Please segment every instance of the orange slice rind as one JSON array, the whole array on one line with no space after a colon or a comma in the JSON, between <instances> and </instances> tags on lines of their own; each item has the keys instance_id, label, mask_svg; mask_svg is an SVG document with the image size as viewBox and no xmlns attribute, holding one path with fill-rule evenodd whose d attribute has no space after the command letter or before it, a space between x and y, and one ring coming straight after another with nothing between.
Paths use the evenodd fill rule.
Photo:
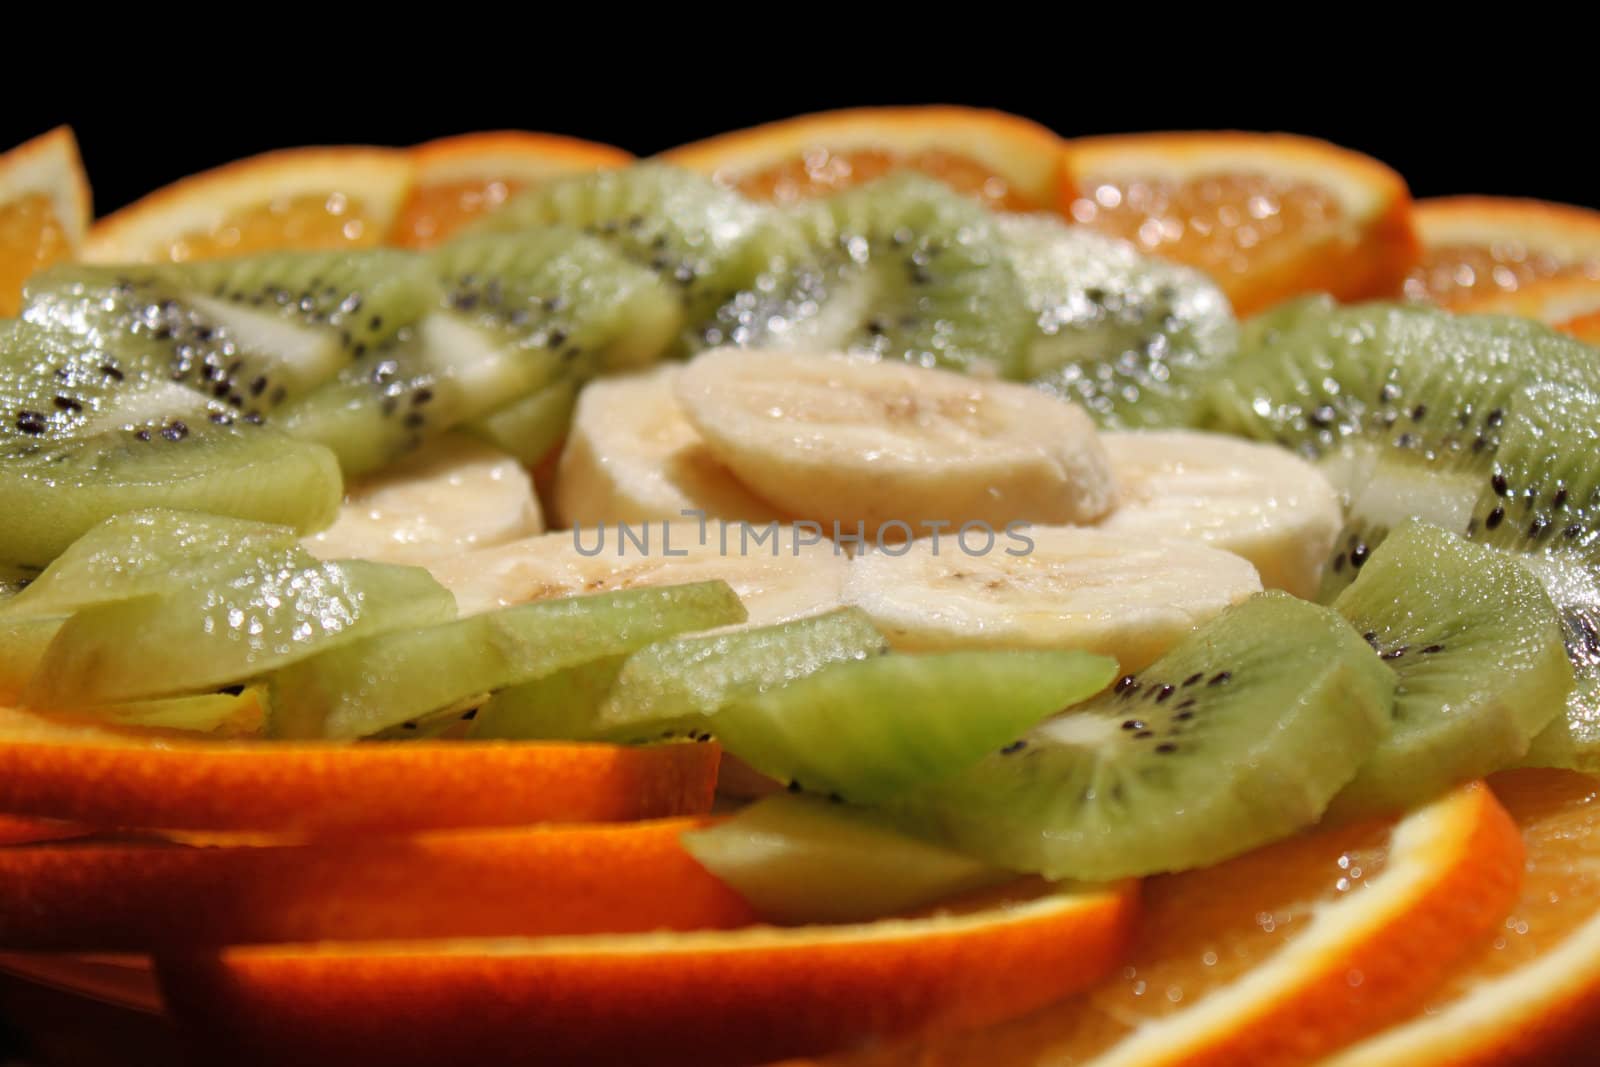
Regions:
<instances>
[{"instance_id":1,"label":"orange slice rind","mask_svg":"<svg viewBox=\"0 0 1600 1067\"><path fill-rule=\"evenodd\" d=\"M1600 212L1571 206L1524 199L1470 196L1418 200L1413 213L1422 247L1422 257L1405 281L1406 296L1464 310L1490 310L1494 301L1511 296L1528 285L1549 279L1584 278L1600 284Z\"/></svg>"},{"instance_id":2,"label":"orange slice rind","mask_svg":"<svg viewBox=\"0 0 1600 1067\"><path fill-rule=\"evenodd\" d=\"M14 316L19 310L22 285L30 275L56 262L74 258L83 243L92 217L90 189L72 130L63 125L0 155L0 316Z\"/></svg>"}]
</instances>

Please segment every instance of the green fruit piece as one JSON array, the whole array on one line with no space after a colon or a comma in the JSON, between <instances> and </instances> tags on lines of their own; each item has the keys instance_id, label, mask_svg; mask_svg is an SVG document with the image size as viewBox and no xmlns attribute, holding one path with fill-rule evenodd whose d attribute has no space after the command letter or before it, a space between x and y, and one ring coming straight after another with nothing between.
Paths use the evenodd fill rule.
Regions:
<instances>
[{"instance_id":1,"label":"green fruit piece","mask_svg":"<svg viewBox=\"0 0 1600 1067\"><path fill-rule=\"evenodd\" d=\"M648 734L716 729L712 719L726 705L796 681L831 664L877 656L888 650L885 639L860 609L848 608L766 627L683 638L648 646L629 658L595 714L594 728L606 737L642 739Z\"/></svg>"},{"instance_id":2,"label":"green fruit piece","mask_svg":"<svg viewBox=\"0 0 1600 1067\"><path fill-rule=\"evenodd\" d=\"M782 794L765 798L712 827L682 834L683 847L700 863L746 899L764 921L792 924L863 922L907 912L961 894L1004 883L1017 877L960 853L908 837L864 811L816 799Z\"/></svg>"},{"instance_id":3,"label":"green fruit piece","mask_svg":"<svg viewBox=\"0 0 1600 1067\"><path fill-rule=\"evenodd\" d=\"M466 732L472 740L602 740L595 726L595 713L614 684L627 656L609 655L552 673L532 681L500 691L478 710ZM661 731L649 740L665 739L667 731ZM709 735L694 734L696 740L709 739Z\"/></svg>"},{"instance_id":4,"label":"green fruit piece","mask_svg":"<svg viewBox=\"0 0 1600 1067\"><path fill-rule=\"evenodd\" d=\"M386 343L430 308L435 295L417 256L398 251L378 250L363 252L276 252L247 257L180 264L115 266L61 265L34 277L27 284L24 317L37 325L80 333L122 358L124 366L188 386L241 415L265 415L293 396L299 396Z\"/></svg>"},{"instance_id":5,"label":"green fruit piece","mask_svg":"<svg viewBox=\"0 0 1600 1067\"><path fill-rule=\"evenodd\" d=\"M984 650L919 655L891 654L831 663L784 686L745 695L717 711L712 728L726 749L764 774L805 790L867 804L957 774L1038 721L1094 694L1116 676L1115 660L1083 652Z\"/></svg>"},{"instance_id":6,"label":"green fruit piece","mask_svg":"<svg viewBox=\"0 0 1600 1067\"><path fill-rule=\"evenodd\" d=\"M171 507L291 526L303 532L331 523L342 496L342 482L335 457L323 448L291 440L234 416L214 402L173 383L150 378L84 340L14 322L0 326L0 493L8 503L0 517L0 563L41 569L87 531L113 514L148 507Z\"/></svg>"},{"instance_id":7,"label":"green fruit piece","mask_svg":"<svg viewBox=\"0 0 1600 1067\"><path fill-rule=\"evenodd\" d=\"M566 438L576 406L581 382L574 379L564 379L552 383L527 397L468 424L466 430L513 456L526 466L532 468L542 462Z\"/></svg>"},{"instance_id":8,"label":"green fruit piece","mask_svg":"<svg viewBox=\"0 0 1600 1067\"><path fill-rule=\"evenodd\" d=\"M1060 878L1100 881L1210 865L1315 824L1332 798L1370 757L1387 728L1396 679L1338 613L1279 592L1267 592L1224 611L1139 674L1126 676L1108 691L1050 721L956 777L901 797L893 804L902 825L1000 866Z\"/></svg>"},{"instance_id":9,"label":"green fruit piece","mask_svg":"<svg viewBox=\"0 0 1600 1067\"><path fill-rule=\"evenodd\" d=\"M1195 398L1237 346L1237 331L1228 300L1221 290L1199 271L1141 255L1132 245L1067 223L1052 215L1003 215L995 219L1035 323L1023 374L1046 390L1086 407L1102 425L1115 428L1181 427L1195 421Z\"/></svg>"},{"instance_id":10,"label":"green fruit piece","mask_svg":"<svg viewBox=\"0 0 1600 1067\"><path fill-rule=\"evenodd\" d=\"M810 315L787 323L782 336L756 340L785 346L862 352L923 365L982 371L1012 378L1025 376L1034 329L1024 293L992 215L978 204L934 180L910 173L883 178L804 205L797 215L819 254L823 294Z\"/></svg>"},{"instance_id":11,"label":"green fruit piece","mask_svg":"<svg viewBox=\"0 0 1600 1067\"><path fill-rule=\"evenodd\" d=\"M68 616L54 616L0 617L0 705L12 705L19 701L30 680L34 677L47 649Z\"/></svg>"},{"instance_id":12,"label":"green fruit piece","mask_svg":"<svg viewBox=\"0 0 1600 1067\"><path fill-rule=\"evenodd\" d=\"M427 625L452 618L456 609L451 595L422 569L355 561L319 563L300 548L240 560L236 567L199 576L179 589L83 608L64 623L49 646L23 698L26 705L43 709L92 706L195 693L249 680L338 645L390 629Z\"/></svg>"},{"instance_id":13,"label":"green fruit piece","mask_svg":"<svg viewBox=\"0 0 1600 1067\"><path fill-rule=\"evenodd\" d=\"M282 737L351 739L369 735L471 698L529 682L601 658L615 656L678 633L744 621L745 612L736 594L722 581L679 586L656 587L531 603L424 628L396 629L301 661L278 672L270 679L271 732Z\"/></svg>"},{"instance_id":14,"label":"green fruit piece","mask_svg":"<svg viewBox=\"0 0 1600 1067\"><path fill-rule=\"evenodd\" d=\"M1462 783L1513 765L1527 750L1531 738L1560 713L1572 684L1573 671L1565 650L1559 616L1539 580L1513 556L1467 542L1438 528L1413 520L1395 530L1333 605L1368 642L1397 678L1392 730L1329 809L1340 818L1406 811Z\"/></svg>"},{"instance_id":15,"label":"green fruit piece","mask_svg":"<svg viewBox=\"0 0 1600 1067\"><path fill-rule=\"evenodd\" d=\"M259 729L260 697L255 691L245 690L238 692L220 692L95 707L63 709L74 719L95 721L114 726L159 729L236 736L255 732Z\"/></svg>"}]
</instances>

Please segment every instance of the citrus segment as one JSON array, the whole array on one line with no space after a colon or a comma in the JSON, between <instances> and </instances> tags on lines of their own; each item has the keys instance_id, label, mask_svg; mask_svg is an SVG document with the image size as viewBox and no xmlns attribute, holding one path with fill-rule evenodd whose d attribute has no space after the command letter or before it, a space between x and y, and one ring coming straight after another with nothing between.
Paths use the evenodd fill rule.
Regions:
<instances>
[{"instance_id":1,"label":"citrus segment","mask_svg":"<svg viewBox=\"0 0 1600 1067\"><path fill-rule=\"evenodd\" d=\"M1472 196L1424 199L1415 204L1413 213L1423 255L1405 279L1405 295L1412 299L1427 300L1450 308L1488 310L1490 301L1513 294L1533 283L1554 279L1583 279L1600 283L1600 212L1534 200Z\"/></svg>"},{"instance_id":2,"label":"citrus segment","mask_svg":"<svg viewBox=\"0 0 1600 1067\"><path fill-rule=\"evenodd\" d=\"M611 146L552 134L507 131L466 134L423 143L410 151L415 173L413 187L388 237L390 244L422 248L437 244L479 216L496 209L518 191L542 179L602 168L624 166L634 158L628 152Z\"/></svg>"},{"instance_id":3,"label":"citrus segment","mask_svg":"<svg viewBox=\"0 0 1600 1067\"><path fill-rule=\"evenodd\" d=\"M1033 886L1025 893L990 892L923 916L851 925L529 940L354 943L238 948L159 960L158 969L169 1006L179 1020L209 1038L215 1053L249 1054L250 1062L434 1064L506 1063L536 1048L540 1062L744 1064L859 1045L887 1034L990 1023L1083 988L1113 968L1131 930L1135 899L1132 885L1074 894Z\"/></svg>"},{"instance_id":4,"label":"citrus segment","mask_svg":"<svg viewBox=\"0 0 1600 1067\"><path fill-rule=\"evenodd\" d=\"M354 840L201 847L155 841L92 841L0 849L0 945L15 950L136 951L183 943L256 943L311 940L578 934L726 928L750 923L755 916L738 895L694 861L680 844L680 834L707 827L706 819L671 819L633 824L434 832L405 837L369 836Z\"/></svg>"},{"instance_id":5,"label":"citrus segment","mask_svg":"<svg viewBox=\"0 0 1600 1067\"><path fill-rule=\"evenodd\" d=\"M862 1062L937 1064L1031 1064L1151 1067L1166 1065L1304 1064L1413 1009L1449 972L1450 966L1503 917L1517 889L1521 848L1514 825L1487 788L1477 782L1393 824L1354 824L1264 848L1212 868L1146 880L1140 929L1122 970L1086 995L1003 1026Z\"/></svg>"},{"instance_id":6,"label":"citrus segment","mask_svg":"<svg viewBox=\"0 0 1600 1067\"><path fill-rule=\"evenodd\" d=\"M1521 770L1493 776L1491 785L1520 828L1526 848L1526 867L1520 895L1491 939L1436 992L1422 1014L1329 1060L1329 1067L1405 1067L1573 1064L1591 1062L1595 1030L1600 1024L1600 780L1566 771Z\"/></svg>"},{"instance_id":7,"label":"citrus segment","mask_svg":"<svg viewBox=\"0 0 1600 1067\"><path fill-rule=\"evenodd\" d=\"M681 743L635 749L600 745L428 741L360 744L190 741L174 737L55 722L0 708L0 811L70 820L100 826L206 830L246 830L331 835L556 822L609 822L706 812L710 805L720 750L713 744Z\"/></svg>"},{"instance_id":8,"label":"citrus segment","mask_svg":"<svg viewBox=\"0 0 1600 1067\"><path fill-rule=\"evenodd\" d=\"M0 155L0 318L18 314L22 285L29 276L59 261L73 258L83 241L91 218L90 190L72 130L62 126Z\"/></svg>"},{"instance_id":9,"label":"citrus segment","mask_svg":"<svg viewBox=\"0 0 1600 1067\"><path fill-rule=\"evenodd\" d=\"M383 242L411 186L412 164L404 151L365 147L289 148L245 159L180 180L97 222L90 232L83 257L93 262L147 262L180 261L242 255L278 249L305 250L363 248Z\"/></svg>"},{"instance_id":10,"label":"citrus segment","mask_svg":"<svg viewBox=\"0 0 1600 1067\"><path fill-rule=\"evenodd\" d=\"M999 209L1038 210L1053 204L1062 141L1048 129L1020 117L996 111L958 107L853 108L807 115L714 137L668 151L659 158L666 162L696 170L757 199L788 203L823 196L897 171L914 170L938 179Z\"/></svg>"},{"instance_id":11,"label":"citrus segment","mask_svg":"<svg viewBox=\"0 0 1600 1067\"><path fill-rule=\"evenodd\" d=\"M1374 159L1318 140L1290 135L1200 132L1087 138L1068 142L1061 206L1069 219L1135 243L1142 251L1206 270L1228 294L1239 314L1248 314L1299 293L1322 290L1347 301L1396 294L1417 253L1409 219L1410 196L1402 177Z\"/></svg>"},{"instance_id":12,"label":"citrus segment","mask_svg":"<svg viewBox=\"0 0 1600 1067\"><path fill-rule=\"evenodd\" d=\"M0 846L6 846L67 839L84 836L94 832L94 828L75 823L53 819L0 814Z\"/></svg>"}]
</instances>

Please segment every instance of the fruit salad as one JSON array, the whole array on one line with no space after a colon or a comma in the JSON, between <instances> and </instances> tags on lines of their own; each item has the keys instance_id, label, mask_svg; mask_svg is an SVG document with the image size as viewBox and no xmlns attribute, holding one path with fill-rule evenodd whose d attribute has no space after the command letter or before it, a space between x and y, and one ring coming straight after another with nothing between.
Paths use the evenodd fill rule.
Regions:
<instances>
[{"instance_id":1,"label":"fruit salad","mask_svg":"<svg viewBox=\"0 0 1600 1067\"><path fill-rule=\"evenodd\" d=\"M1600 351L1600 216L1577 208L1465 198L1413 204L1400 175L1357 153L1290 135L1143 135L1070 141L1020 118L951 107L811 115L635 161L622 150L533 133L472 134L414 148L290 149L192 177L93 223L70 130L0 155L0 300L0 538L0 977L0 1003L51 1063L51 1036L7 992L117 955L118 1003L155 1046L207 1062L899 1064L1479 1064L1560 1062L1600 1027L1600 889L1594 877L1600 766Z\"/></svg>"}]
</instances>

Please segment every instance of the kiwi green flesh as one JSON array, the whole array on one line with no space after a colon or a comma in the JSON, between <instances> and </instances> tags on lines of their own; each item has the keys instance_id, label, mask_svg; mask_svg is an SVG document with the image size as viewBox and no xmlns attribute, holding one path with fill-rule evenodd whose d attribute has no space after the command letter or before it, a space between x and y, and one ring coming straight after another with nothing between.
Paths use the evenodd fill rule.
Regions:
<instances>
[{"instance_id":1,"label":"kiwi green flesh","mask_svg":"<svg viewBox=\"0 0 1600 1067\"><path fill-rule=\"evenodd\" d=\"M1099 881L1209 865L1311 826L1372 753L1388 727L1395 683L1393 674L1337 612L1282 593L1268 591L1227 610L1186 638L1154 664L1025 735L949 781L913 791L893 802L898 824L1001 867L1049 876Z\"/></svg>"},{"instance_id":2,"label":"kiwi green flesh","mask_svg":"<svg viewBox=\"0 0 1600 1067\"><path fill-rule=\"evenodd\" d=\"M1011 378L1021 377L1033 318L992 215L938 181L911 174L889 176L801 206L796 215L818 254L824 295L807 317L797 317L774 343L858 352L930 366L979 371Z\"/></svg>"},{"instance_id":3,"label":"kiwi green flesh","mask_svg":"<svg viewBox=\"0 0 1600 1067\"><path fill-rule=\"evenodd\" d=\"M1200 387L1237 346L1237 330L1227 298L1216 285L1198 271L1143 256L1130 244L1073 226L1049 215L1008 215L994 220L1018 276L1033 323L1023 375L1047 391L1080 404L1108 429L1190 425Z\"/></svg>"},{"instance_id":4,"label":"kiwi green flesh","mask_svg":"<svg viewBox=\"0 0 1600 1067\"><path fill-rule=\"evenodd\" d=\"M1561 712L1573 683L1573 671L1565 650L1560 617L1540 581L1514 557L1421 522L1409 521L1392 532L1333 605L1368 642L1396 679L1392 729L1330 808L1330 817L1347 818L1406 811L1455 786L1517 763L1536 734Z\"/></svg>"},{"instance_id":5,"label":"kiwi green flesh","mask_svg":"<svg viewBox=\"0 0 1600 1067\"><path fill-rule=\"evenodd\" d=\"M595 728L595 713L617 679L627 655L606 655L497 692L476 711L465 733L472 740L602 740ZM683 737L699 741L711 739L709 734L698 731L663 731L650 740L667 740Z\"/></svg>"},{"instance_id":6,"label":"kiwi green flesh","mask_svg":"<svg viewBox=\"0 0 1600 1067\"><path fill-rule=\"evenodd\" d=\"M199 577L182 588L88 607L73 614L56 633L21 699L26 706L47 709L84 707L198 693L242 682L369 634L445 621L454 616L454 598L422 569L358 561L318 562L298 547L240 563L236 568Z\"/></svg>"},{"instance_id":7,"label":"kiwi green flesh","mask_svg":"<svg viewBox=\"0 0 1600 1067\"><path fill-rule=\"evenodd\" d=\"M20 702L24 691L36 673L46 651L69 615L34 615L19 617L0 617L0 705L10 706Z\"/></svg>"},{"instance_id":8,"label":"kiwi green flesh","mask_svg":"<svg viewBox=\"0 0 1600 1067\"><path fill-rule=\"evenodd\" d=\"M185 385L242 414L265 414L291 397L303 394L370 350L379 347L430 307L433 292L417 258L405 253L381 250L366 252L288 252L178 265L102 267L68 264L35 276L28 284L23 317L39 326L87 335L141 371Z\"/></svg>"},{"instance_id":9,"label":"kiwi green flesh","mask_svg":"<svg viewBox=\"0 0 1600 1067\"><path fill-rule=\"evenodd\" d=\"M1077 651L972 650L922 655L891 653L830 663L788 684L739 697L719 708L712 729L725 748L759 772L800 790L869 804L958 773L1041 720L1103 689L1117 673L1114 659Z\"/></svg>"},{"instance_id":10,"label":"kiwi green flesh","mask_svg":"<svg viewBox=\"0 0 1600 1067\"><path fill-rule=\"evenodd\" d=\"M860 609L848 608L806 618L735 632L687 637L648 646L630 657L595 715L595 729L609 737L646 740L664 730L715 730L715 715L728 704L794 682L828 665L883 654L889 645Z\"/></svg>"},{"instance_id":11,"label":"kiwi green flesh","mask_svg":"<svg viewBox=\"0 0 1600 1067\"><path fill-rule=\"evenodd\" d=\"M512 455L527 467L536 467L562 442L568 433L582 382L567 377L552 383L523 399L467 424L465 430Z\"/></svg>"},{"instance_id":12,"label":"kiwi green flesh","mask_svg":"<svg viewBox=\"0 0 1600 1067\"><path fill-rule=\"evenodd\" d=\"M516 686L600 658L619 655L681 632L741 622L746 614L736 594L722 581L679 586L657 587L531 603L433 626L390 631L299 662L275 673L270 680L271 732L281 737L350 739L366 736L451 706L480 693Z\"/></svg>"},{"instance_id":13,"label":"kiwi green flesh","mask_svg":"<svg viewBox=\"0 0 1600 1067\"><path fill-rule=\"evenodd\" d=\"M779 794L762 799L711 828L683 833L683 846L699 863L745 898L763 921L788 924L869 921L917 909L954 896L1003 883L1017 876L955 851L908 837L868 811L810 797Z\"/></svg>"}]
</instances>

